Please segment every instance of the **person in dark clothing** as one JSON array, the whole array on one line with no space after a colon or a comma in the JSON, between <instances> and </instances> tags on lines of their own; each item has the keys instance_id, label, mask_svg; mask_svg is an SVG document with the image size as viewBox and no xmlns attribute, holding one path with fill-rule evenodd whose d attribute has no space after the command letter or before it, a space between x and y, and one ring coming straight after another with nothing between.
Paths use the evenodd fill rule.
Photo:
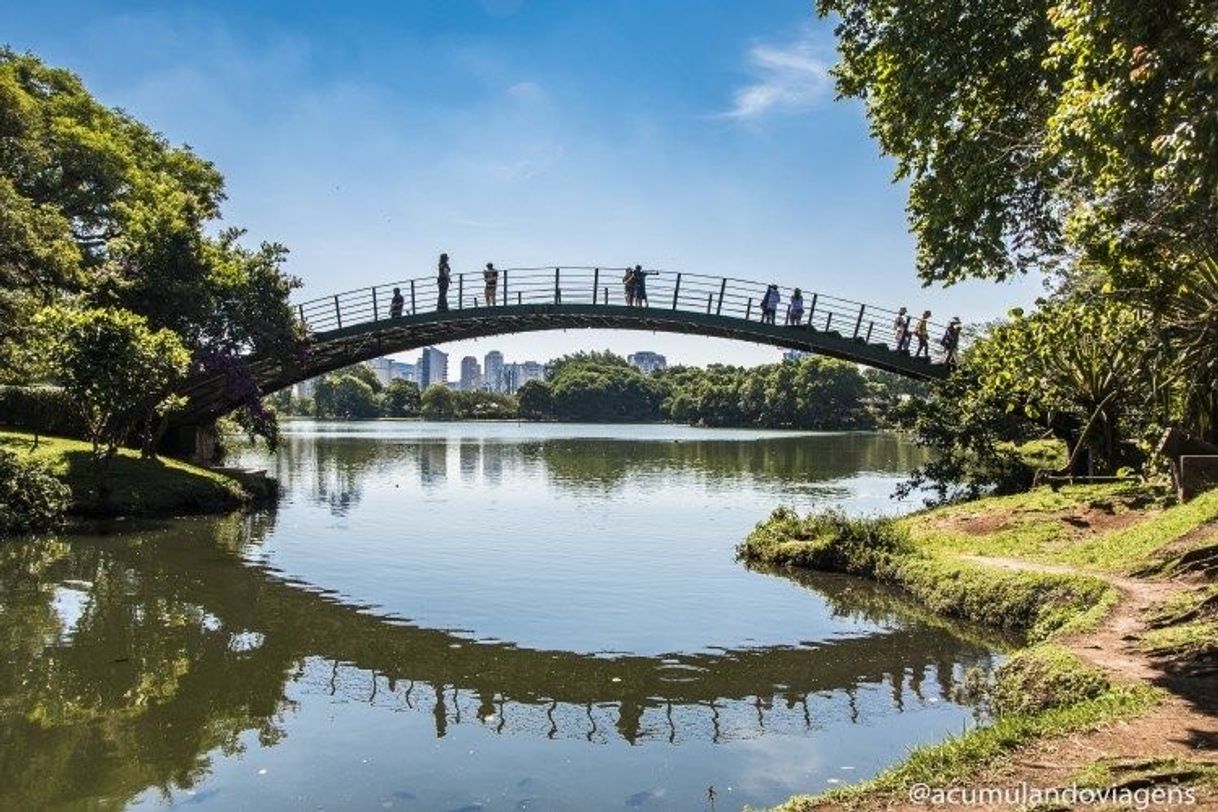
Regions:
<instances>
[{"instance_id":1,"label":"person in dark clothing","mask_svg":"<svg viewBox=\"0 0 1218 812\"><path fill-rule=\"evenodd\" d=\"M640 265L636 265L633 270L634 278L634 301L637 306L646 307L649 305L647 298L646 283L646 276L654 272L644 271Z\"/></svg>"},{"instance_id":2,"label":"person in dark clothing","mask_svg":"<svg viewBox=\"0 0 1218 812\"><path fill-rule=\"evenodd\" d=\"M483 272L485 288L485 302L486 306L494 306L497 302L497 287L499 272L494 268L493 263L487 262L486 268Z\"/></svg>"},{"instance_id":3,"label":"person in dark clothing","mask_svg":"<svg viewBox=\"0 0 1218 812\"><path fill-rule=\"evenodd\" d=\"M957 353L962 325L959 317L953 317L946 329L940 342L946 353L945 359L945 363L951 366L956 366L958 362Z\"/></svg>"},{"instance_id":4,"label":"person in dark clothing","mask_svg":"<svg viewBox=\"0 0 1218 812\"><path fill-rule=\"evenodd\" d=\"M449 259L447 253L441 253L439 261L437 280L437 286L438 296L436 309L441 312L448 311L448 300L447 296L451 280L451 271L449 265Z\"/></svg>"},{"instance_id":5,"label":"person in dark clothing","mask_svg":"<svg viewBox=\"0 0 1218 812\"><path fill-rule=\"evenodd\" d=\"M399 288L395 287L393 291L390 307L390 317L396 319L402 316L404 305L404 299Z\"/></svg>"},{"instance_id":6,"label":"person in dark clothing","mask_svg":"<svg viewBox=\"0 0 1218 812\"><path fill-rule=\"evenodd\" d=\"M634 268L628 266L625 270L623 281L625 299L627 307L634 306L635 302L635 295L637 280Z\"/></svg>"}]
</instances>

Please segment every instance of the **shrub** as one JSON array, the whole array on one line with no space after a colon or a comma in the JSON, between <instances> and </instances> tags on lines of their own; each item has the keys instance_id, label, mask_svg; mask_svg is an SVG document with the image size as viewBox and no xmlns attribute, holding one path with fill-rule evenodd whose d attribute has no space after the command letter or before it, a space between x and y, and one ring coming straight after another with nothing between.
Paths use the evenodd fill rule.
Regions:
<instances>
[{"instance_id":1,"label":"shrub","mask_svg":"<svg viewBox=\"0 0 1218 812\"><path fill-rule=\"evenodd\" d=\"M1056 645L1039 645L1016 653L997 670L990 698L991 707L998 716L1036 712L1069 706L1098 697L1110 689L1109 681L1101 671L1083 662L1079 657L1068 650Z\"/></svg>"},{"instance_id":2,"label":"shrub","mask_svg":"<svg viewBox=\"0 0 1218 812\"><path fill-rule=\"evenodd\" d=\"M838 511L828 511L801 518L791 508L779 507L767 520L760 523L738 549L738 555L742 558L766 560L776 564L839 572L885 579L891 577L898 557L912 550L907 531L893 519L881 517L851 518Z\"/></svg>"},{"instance_id":3,"label":"shrub","mask_svg":"<svg viewBox=\"0 0 1218 812\"><path fill-rule=\"evenodd\" d=\"M43 434L76 438L84 438L85 427L74 405L69 399L62 388L50 386L0 386L0 426Z\"/></svg>"},{"instance_id":4,"label":"shrub","mask_svg":"<svg viewBox=\"0 0 1218 812\"><path fill-rule=\"evenodd\" d=\"M35 461L21 459L15 455L5 451L0 451L0 537L52 529L60 524L69 504L71 495L68 487L51 475L43 465Z\"/></svg>"}]
</instances>

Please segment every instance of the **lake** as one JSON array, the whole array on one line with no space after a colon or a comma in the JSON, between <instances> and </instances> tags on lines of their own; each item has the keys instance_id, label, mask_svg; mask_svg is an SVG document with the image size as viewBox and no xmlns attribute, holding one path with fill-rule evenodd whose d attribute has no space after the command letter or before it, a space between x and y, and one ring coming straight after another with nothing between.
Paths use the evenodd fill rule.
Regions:
<instances>
[{"instance_id":1,"label":"lake","mask_svg":"<svg viewBox=\"0 0 1218 812\"><path fill-rule=\"evenodd\" d=\"M0 546L0 628L7 655L0 667L0 808L105 808L505 810L733 810L862 780L902 758L912 746L941 739L975 723L975 711L954 697L968 668L992 669L998 655L984 639L937 620L892 592L853 578L751 571L734 558L734 546L779 503L805 510L834 506L855 515L911 510L890 497L902 474L922 460L921 451L895 435L706 430L675 426L302 421L286 423L279 451L240 450L231 463L265 469L282 483L279 505L253 514L133 523Z\"/></svg>"}]
</instances>

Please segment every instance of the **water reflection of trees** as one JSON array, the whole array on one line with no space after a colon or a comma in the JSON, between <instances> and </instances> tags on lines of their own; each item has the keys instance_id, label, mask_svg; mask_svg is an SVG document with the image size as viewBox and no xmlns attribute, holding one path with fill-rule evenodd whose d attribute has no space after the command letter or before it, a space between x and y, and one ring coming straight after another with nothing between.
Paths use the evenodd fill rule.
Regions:
<instances>
[{"instance_id":1,"label":"water reflection of trees","mask_svg":"<svg viewBox=\"0 0 1218 812\"><path fill-rule=\"evenodd\" d=\"M573 493L611 493L643 479L677 473L731 486L748 481L793 488L814 489L861 472L896 473L907 471L924 461L924 452L901 438L887 434L839 434L835 435L795 435L749 440L649 440L570 438L518 441L478 438L375 439L356 437L288 436L280 453L271 460L271 474L279 479L284 492L325 506L337 515L343 515L360 501L364 484L372 478L384 478L430 490L443 486L453 475L466 484L500 485L507 476L542 478L560 490Z\"/></svg>"},{"instance_id":2,"label":"water reflection of trees","mask_svg":"<svg viewBox=\"0 0 1218 812\"><path fill-rule=\"evenodd\" d=\"M809 729L843 708L851 720L864 722L936 693L946 700L965 665L989 666L988 649L912 619L908 606L882 590L840 578L811 579L805 585L821 594L836 614L870 621L886 631L801 647L748 648L700 654L602 657L481 642L383 617L282 580L236 554L258 538L261 518L198 520L115 540L38 541L0 549L0 630L9 654L0 664L0 808L44 808L99 797L130 799L147 788L191 787L210 769L210 753L235 753L249 731L269 746L283 737L289 685L320 679L328 692L352 701L431 714L437 737L456 724L476 724L493 731L604 741L727 740L781 730ZM80 613L69 628L55 607L55 585L67 583L80 597ZM862 687L886 685L886 700Z\"/></svg>"}]
</instances>

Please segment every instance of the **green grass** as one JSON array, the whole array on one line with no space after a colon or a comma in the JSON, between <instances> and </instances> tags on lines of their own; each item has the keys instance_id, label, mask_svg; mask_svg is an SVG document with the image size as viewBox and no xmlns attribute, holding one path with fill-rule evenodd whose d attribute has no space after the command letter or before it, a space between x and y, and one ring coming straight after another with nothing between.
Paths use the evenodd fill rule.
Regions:
<instances>
[{"instance_id":1,"label":"green grass","mask_svg":"<svg viewBox=\"0 0 1218 812\"><path fill-rule=\"evenodd\" d=\"M1164 570L1165 549L1189 533L1218 519L1218 491L1203 494L1187 504L1164 506L1163 494L1126 483L1049 488L944 507L899 519L849 519L839 516L801 516L781 508L754 529L737 550L743 559L782 567L822 569L854 574L898 586L931 611L1021 633L1033 645L1013 653L984 692L996 716L991 723L939 744L915 750L905 761L869 782L820 795L793 798L779 809L796 810L827 804L879 806L903 799L909 785L920 782L938 786L966 781L1036 740L1085 731L1102 722L1135 716L1152 707L1163 694L1149 685L1117 686L1062 645L1041 642L1096 627L1120 596L1098 573ZM1157 656L1208 662L1218 655L1218 585L1196 589L1148 612L1148 621L1161 627L1144 635L1142 647ZM965 555L1000 557L1064 566L1084 572L1051 573L1016 569L961 558ZM1192 545L1198 555L1207 556L1215 534ZM1180 563L1181 546L1170 553Z\"/></svg>"},{"instance_id":2,"label":"green grass","mask_svg":"<svg viewBox=\"0 0 1218 812\"><path fill-rule=\"evenodd\" d=\"M868 781L815 796L796 796L775 809L785 812L799 812L822 804L881 805L885 800L904 801L910 786L920 783L936 787L945 787L965 782L982 770L996 764L1019 748L1038 740L1094 729L1101 724L1137 716L1154 706L1163 695L1161 689L1141 685L1112 688L1093 698L1073 704L1033 713L1012 714L996 718L992 724L974 729L940 743L915 749L904 762Z\"/></svg>"},{"instance_id":3,"label":"green grass","mask_svg":"<svg viewBox=\"0 0 1218 812\"><path fill-rule=\"evenodd\" d=\"M1218 657L1218 619L1203 619L1173 625L1149 631L1143 635L1139 643L1142 649L1153 656L1170 658L1176 661L1194 661Z\"/></svg>"},{"instance_id":4,"label":"green grass","mask_svg":"<svg viewBox=\"0 0 1218 812\"><path fill-rule=\"evenodd\" d=\"M1157 497L1132 484L1113 484L1063 487L1057 490L1042 487L1023 494L990 498L917 514L904 520L918 545L944 552L1023 558L1030 561L1059 564L1100 571L1131 572L1145 568L1161 550L1195 528L1218 519L1218 490L1205 493L1187 503L1164 508L1156 504ZM1078 519L1121 518L1136 510L1147 514L1130 525L1111 529L1078 525Z\"/></svg>"},{"instance_id":5,"label":"green grass","mask_svg":"<svg viewBox=\"0 0 1218 812\"><path fill-rule=\"evenodd\" d=\"M236 509L266 494L269 488L254 478L238 477L201 468L168 458L144 459L135 451L123 448L110 463L106 478L110 491L106 500L100 499L89 444L81 441L55 437L39 437L35 447L33 434L0 430L0 448L24 457L39 459L72 490L71 513L85 516L162 516L186 513L213 512Z\"/></svg>"},{"instance_id":6,"label":"green grass","mask_svg":"<svg viewBox=\"0 0 1218 812\"><path fill-rule=\"evenodd\" d=\"M1054 644L1041 644L1017 652L999 667L989 698L991 709L1000 716L1022 713L1033 713L1070 705L1097 698L1112 687L1102 671L1085 663L1070 650Z\"/></svg>"},{"instance_id":7,"label":"green grass","mask_svg":"<svg viewBox=\"0 0 1218 812\"><path fill-rule=\"evenodd\" d=\"M935 612L976 622L996 629L1025 635L1032 640L1042 640L1063 629L1077 630L1083 624L1097 620L1101 612L1115 600L1115 592L1104 581L1093 577L1006 570L961 561L932 551L928 546L914 543L909 530L903 523L888 519L849 519L831 514L800 518L790 509L780 508L756 528L737 549L741 559L783 567L819 569L868 577L900 587Z\"/></svg>"},{"instance_id":8,"label":"green grass","mask_svg":"<svg viewBox=\"0 0 1218 812\"><path fill-rule=\"evenodd\" d=\"M1195 761L1173 757L1153 757L1135 760L1098 759L1080 770L1073 776L1074 782L1081 786L1096 788L1198 785L1218 788L1218 765L1207 762Z\"/></svg>"}]
</instances>

